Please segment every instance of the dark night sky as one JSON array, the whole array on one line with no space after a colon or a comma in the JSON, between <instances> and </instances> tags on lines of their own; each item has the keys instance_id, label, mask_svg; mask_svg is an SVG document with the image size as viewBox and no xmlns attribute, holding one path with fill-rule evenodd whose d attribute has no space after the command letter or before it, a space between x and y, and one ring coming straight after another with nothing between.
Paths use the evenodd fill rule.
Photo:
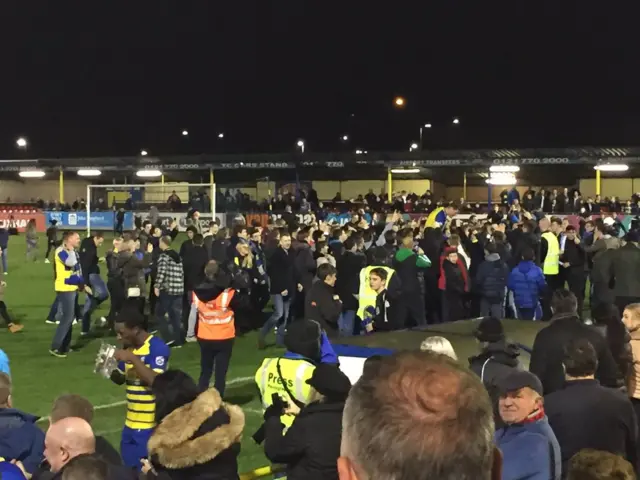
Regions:
<instances>
[{"instance_id":1,"label":"dark night sky","mask_svg":"<svg viewBox=\"0 0 640 480\"><path fill-rule=\"evenodd\" d=\"M638 74L640 42L634 20L639 12L608 7L609 2L485 2L477 0L404 2L242 1L223 2L219 0L67 2L6 0L0 8L2 67L0 74L0 158L16 158L15 138L23 134L30 140L30 156L131 155L146 147L152 154L215 152L274 152L292 150L297 138L304 138L310 151L344 150L338 139L345 132L353 138L348 149L401 150L418 137L418 126L428 121L436 125L424 144L440 147L513 147L606 144L640 144L640 100ZM391 107L395 94L406 96L408 107L400 112ZM458 129L448 125L455 115L463 122ZM187 140L179 135L184 127L191 133ZM218 130L226 133L223 143L216 138Z\"/></svg>"}]
</instances>

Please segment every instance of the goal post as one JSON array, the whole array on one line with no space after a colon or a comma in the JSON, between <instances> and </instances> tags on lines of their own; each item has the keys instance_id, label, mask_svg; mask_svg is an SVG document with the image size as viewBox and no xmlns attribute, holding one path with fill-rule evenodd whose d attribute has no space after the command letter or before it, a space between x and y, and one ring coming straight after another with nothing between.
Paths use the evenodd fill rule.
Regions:
<instances>
[{"instance_id":1,"label":"goal post","mask_svg":"<svg viewBox=\"0 0 640 480\"><path fill-rule=\"evenodd\" d=\"M87 185L85 218L87 236L93 231L111 231L115 232L119 217L123 218L122 229L126 231L135 229L137 225L146 220L152 212L157 215L160 222L166 226L174 219L178 221L179 230L185 230L187 215L194 210L198 210L203 228L211 219L216 220L216 183L161 182L150 182L138 184L91 184ZM79 227L84 222L78 220Z\"/></svg>"}]
</instances>

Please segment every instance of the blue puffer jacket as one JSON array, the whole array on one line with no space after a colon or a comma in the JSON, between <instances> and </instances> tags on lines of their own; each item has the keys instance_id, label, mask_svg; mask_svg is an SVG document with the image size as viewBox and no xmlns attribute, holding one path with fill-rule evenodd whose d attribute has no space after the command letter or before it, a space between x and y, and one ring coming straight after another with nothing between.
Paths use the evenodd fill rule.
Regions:
<instances>
[{"instance_id":1,"label":"blue puffer jacket","mask_svg":"<svg viewBox=\"0 0 640 480\"><path fill-rule=\"evenodd\" d=\"M517 480L521 479L534 480L561 480L561 453L559 444L546 417L530 423L510 425L497 430L495 434L495 444L501 450L504 461L502 480Z\"/></svg>"},{"instance_id":2,"label":"blue puffer jacket","mask_svg":"<svg viewBox=\"0 0 640 480\"><path fill-rule=\"evenodd\" d=\"M509 278L509 270L505 262L502 261L498 253L492 253L486 256L485 261L481 263L476 274L475 283L476 288L483 298L496 302L504 300L508 276Z\"/></svg>"},{"instance_id":3,"label":"blue puffer jacket","mask_svg":"<svg viewBox=\"0 0 640 480\"><path fill-rule=\"evenodd\" d=\"M45 434L35 423L38 417L10 408L0 409L0 457L9 460L20 460L28 472L33 474L44 458L44 442Z\"/></svg>"},{"instance_id":4,"label":"blue puffer jacket","mask_svg":"<svg viewBox=\"0 0 640 480\"><path fill-rule=\"evenodd\" d=\"M513 292L514 300L516 307L529 309L537 307L540 297L546 286L546 282L541 268L531 261L521 261L512 271L509 276L507 285L509 290Z\"/></svg>"}]
</instances>

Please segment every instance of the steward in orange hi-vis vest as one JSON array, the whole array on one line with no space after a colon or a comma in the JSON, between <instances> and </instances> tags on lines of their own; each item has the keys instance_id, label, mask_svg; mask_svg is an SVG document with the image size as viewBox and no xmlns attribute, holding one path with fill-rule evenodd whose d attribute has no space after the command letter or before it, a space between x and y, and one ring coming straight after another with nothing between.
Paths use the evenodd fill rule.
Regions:
<instances>
[{"instance_id":1,"label":"steward in orange hi-vis vest","mask_svg":"<svg viewBox=\"0 0 640 480\"><path fill-rule=\"evenodd\" d=\"M217 340L225 340L235 338L235 320L234 311L229 307L236 293L234 289L227 288L213 300L206 302L202 302L193 292L193 301L198 313L198 319L196 333L197 339L206 341Z\"/></svg>"}]
</instances>

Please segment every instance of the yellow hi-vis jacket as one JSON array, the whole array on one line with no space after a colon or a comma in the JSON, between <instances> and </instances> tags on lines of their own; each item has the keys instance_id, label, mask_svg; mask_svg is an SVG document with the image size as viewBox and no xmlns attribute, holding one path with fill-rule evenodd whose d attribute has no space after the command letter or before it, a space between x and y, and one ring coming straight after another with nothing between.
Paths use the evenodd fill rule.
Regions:
<instances>
[{"instance_id":1,"label":"yellow hi-vis jacket","mask_svg":"<svg viewBox=\"0 0 640 480\"><path fill-rule=\"evenodd\" d=\"M388 275L386 283L387 287L390 284L391 278L395 272L392 268L384 266L369 266L361 269L359 281L359 304L357 314L359 318L364 319L364 312L367 307L371 306L375 307L376 304L377 294L369 285L369 273L375 268L382 268L386 270Z\"/></svg>"},{"instance_id":2,"label":"yellow hi-vis jacket","mask_svg":"<svg viewBox=\"0 0 640 480\"><path fill-rule=\"evenodd\" d=\"M557 275L559 272L559 261L560 251L558 239L552 232L548 231L542 234L542 238L546 239L548 246L546 256L543 260L543 273L546 275Z\"/></svg>"},{"instance_id":3,"label":"yellow hi-vis jacket","mask_svg":"<svg viewBox=\"0 0 640 480\"><path fill-rule=\"evenodd\" d=\"M274 393L278 394L284 401L290 404L293 403L282 383L286 382L287 387L296 400L307 405L310 394L311 387L306 383L311 377L316 367L309 361L302 359L274 358L265 358L261 366L257 371L255 376L255 380L260 390L263 408L265 409L273 404L272 397ZM296 418L290 415L282 415L280 420L288 429ZM282 375L282 380L277 369L278 361Z\"/></svg>"},{"instance_id":4,"label":"yellow hi-vis jacket","mask_svg":"<svg viewBox=\"0 0 640 480\"><path fill-rule=\"evenodd\" d=\"M78 285L66 283L70 278L78 273L72 268L66 265L64 261L60 258L64 248L59 246L54 253L54 270L55 274L54 289L57 292L73 292L78 290ZM72 255L76 255L74 251Z\"/></svg>"}]
</instances>

